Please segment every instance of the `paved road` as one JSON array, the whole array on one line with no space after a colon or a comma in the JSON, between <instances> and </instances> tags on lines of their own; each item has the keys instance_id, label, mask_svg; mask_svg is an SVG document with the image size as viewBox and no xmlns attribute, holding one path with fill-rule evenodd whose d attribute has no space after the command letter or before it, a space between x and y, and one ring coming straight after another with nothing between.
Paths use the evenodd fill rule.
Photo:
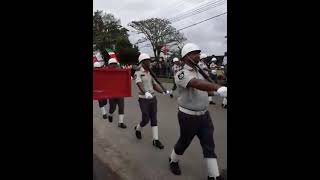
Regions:
<instances>
[{"instance_id":1,"label":"paved road","mask_svg":"<svg viewBox=\"0 0 320 180\"><path fill-rule=\"evenodd\" d=\"M139 180L143 179L148 180L169 180L173 179L186 180L193 180L206 179L207 174L206 169L206 165L204 161L199 141L196 136L180 161L180 165L182 173L182 176L175 176L169 171L168 162L168 157L179 136L179 129L177 117L177 106L176 99L161 94L157 94L158 104L158 115L159 137L165 147L162 151L152 146L152 133L150 123L142 129L142 140L136 139L133 128L136 124L140 122L141 114L137 99L137 86L132 82L132 97L125 99L125 122L129 128L121 129L117 127L118 116L114 116L114 122L110 123L106 120L102 119L100 110L96 101L93 102L93 121L94 143L93 147L95 158L108 166L112 172L115 172L120 175L122 179ZM218 97L213 97L217 105L210 105L209 110L215 127L214 136L216 147L216 152L218 156L218 162L221 169L227 169L227 111L221 107L222 98ZM172 87L172 84L164 84L165 87ZM99 169L99 165L93 167Z\"/></svg>"},{"instance_id":2,"label":"paved road","mask_svg":"<svg viewBox=\"0 0 320 180\"><path fill-rule=\"evenodd\" d=\"M93 180L121 180L121 179L118 174L112 171L109 166L108 166L103 162L94 154L93 155Z\"/></svg>"}]
</instances>

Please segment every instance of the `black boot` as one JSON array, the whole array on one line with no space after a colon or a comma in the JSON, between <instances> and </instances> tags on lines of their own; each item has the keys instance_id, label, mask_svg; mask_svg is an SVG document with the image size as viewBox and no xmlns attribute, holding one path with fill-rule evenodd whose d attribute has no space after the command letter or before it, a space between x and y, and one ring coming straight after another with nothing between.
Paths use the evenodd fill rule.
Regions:
<instances>
[{"instance_id":1,"label":"black boot","mask_svg":"<svg viewBox=\"0 0 320 180\"><path fill-rule=\"evenodd\" d=\"M181 173L180 166L179 168L179 163L177 162L171 162L171 158L169 158L169 163L171 172L176 175L180 175Z\"/></svg>"},{"instance_id":2,"label":"black boot","mask_svg":"<svg viewBox=\"0 0 320 180\"><path fill-rule=\"evenodd\" d=\"M173 98L173 94L170 94L170 97Z\"/></svg>"},{"instance_id":3,"label":"black boot","mask_svg":"<svg viewBox=\"0 0 320 180\"><path fill-rule=\"evenodd\" d=\"M211 101L209 104L215 105L217 103L215 103Z\"/></svg>"},{"instance_id":4,"label":"black boot","mask_svg":"<svg viewBox=\"0 0 320 180\"><path fill-rule=\"evenodd\" d=\"M136 126L133 128L135 129L135 133L137 138L140 139L142 138L141 132L137 130L136 131Z\"/></svg>"},{"instance_id":5,"label":"black boot","mask_svg":"<svg viewBox=\"0 0 320 180\"><path fill-rule=\"evenodd\" d=\"M118 123L118 127L123 128L121 129L126 129L128 127L123 123Z\"/></svg>"},{"instance_id":6,"label":"black boot","mask_svg":"<svg viewBox=\"0 0 320 180\"><path fill-rule=\"evenodd\" d=\"M221 175L217 177L216 176L216 180L224 180L224 179Z\"/></svg>"},{"instance_id":7,"label":"black boot","mask_svg":"<svg viewBox=\"0 0 320 180\"><path fill-rule=\"evenodd\" d=\"M113 117L112 116L108 116L108 118L109 122L113 122Z\"/></svg>"},{"instance_id":8,"label":"black boot","mask_svg":"<svg viewBox=\"0 0 320 180\"><path fill-rule=\"evenodd\" d=\"M221 177L223 176L219 176L215 178L213 177L208 177L208 180L223 180L225 179Z\"/></svg>"},{"instance_id":9,"label":"black boot","mask_svg":"<svg viewBox=\"0 0 320 180\"><path fill-rule=\"evenodd\" d=\"M158 148L161 149L165 148L164 147L162 143L158 140L153 140L153 145Z\"/></svg>"},{"instance_id":10,"label":"black boot","mask_svg":"<svg viewBox=\"0 0 320 180\"><path fill-rule=\"evenodd\" d=\"M107 119L107 115L105 113L103 116L103 119Z\"/></svg>"}]
</instances>

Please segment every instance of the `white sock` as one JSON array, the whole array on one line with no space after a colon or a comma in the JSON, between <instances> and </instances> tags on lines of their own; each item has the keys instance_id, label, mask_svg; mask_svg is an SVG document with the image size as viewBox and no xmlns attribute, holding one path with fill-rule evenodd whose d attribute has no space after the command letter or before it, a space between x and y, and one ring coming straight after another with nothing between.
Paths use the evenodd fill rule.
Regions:
<instances>
[{"instance_id":1,"label":"white sock","mask_svg":"<svg viewBox=\"0 0 320 180\"><path fill-rule=\"evenodd\" d=\"M136 127L137 132L138 131L141 131L141 127L139 123Z\"/></svg>"},{"instance_id":2,"label":"white sock","mask_svg":"<svg viewBox=\"0 0 320 180\"><path fill-rule=\"evenodd\" d=\"M152 128L153 140L158 140L158 126L153 126Z\"/></svg>"},{"instance_id":3,"label":"white sock","mask_svg":"<svg viewBox=\"0 0 320 180\"><path fill-rule=\"evenodd\" d=\"M100 109L101 109L103 115L107 114L106 109L105 111L105 107L101 107Z\"/></svg>"},{"instance_id":4,"label":"white sock","mask_svg":"<svg viewBox=\"0 0 320 180\"><path fill-rule=\"evenodd\" d=\"M124 118L124 114L119 114L119 123L123 123Z\"/></svg>"},{"instance_id":5,"label":"white sock","mask_svg":"<svg viewBox=\"0 0 320 180\"><path fill-rule=\"evenodd\" d=\"M209 177L216 177L220 176L218 167L217 160L216 158L205 158L206 162L207 162L208 174Z\"/></svg>"},{"instance_id":6,"label":"white sock","mask_svg":"<svg viewBox=\"0 0 320 180\"><path fill-rule=\"evenodd\" d=\"M209 102L212 102L213 100L212 96L209 96L208 98Z\"/></svg>"},{"instance_id":7,"label":"white sock","mask_svg":"<svg viewBox=\"0 0 320 180\"><path fill-rule=\"evenodd\" d=\"M178 162L179 160L179 155L176 154L173 148L170 158L171 158L171 162Z\"/></svg>"}]
</instances>

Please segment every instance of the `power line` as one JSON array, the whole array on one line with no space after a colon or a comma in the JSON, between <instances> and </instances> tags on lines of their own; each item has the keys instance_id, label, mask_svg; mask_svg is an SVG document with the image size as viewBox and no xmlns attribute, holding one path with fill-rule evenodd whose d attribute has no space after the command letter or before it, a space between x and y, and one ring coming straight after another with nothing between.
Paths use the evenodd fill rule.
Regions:
<instances>
[{"instance_id":1,"label":"power line","mask_svg":"<svg viewBox=\"0 0 320 180\"><path fill-rule=\"evenodd\" d=\"M227 14L227 12L220 14L212 17L199 22L195 23L183 28L177 30L179 31L183 30L196 25L204 22L214 18L218 17L222 15Z\"/></svg>"},{"instance_id":2,"label":"power line","mask_svg":"<svg viewBox=\"0 0 320 180\"><path fill-rule=\"evenodd\" d=\"M207 8L211 8L210 7L215 5L223 1L221 0L217 0L219 1L211 2L207 3L195 8L184 12L174 17L169 19L169 20L174 21L180 18L193 13L199 11L203 10Z\"/></svg>"},{"instance_id":3,"label":"power line","mask_svg":"<svg viewBox=\"0 0 320 180\"><path fill-rule=\"evenodd\" d=\"M206 11L212 8L215 8L225 4L225 1L219 4L217 4L213 6L200 10L195 11L189 14L187 14L178 18L173 21L170 22L175 23L187 18L201 13Z\"/></svg>"},{"instance_id":4,"label":"power line","mask_svg":"<svg viewBox=\"0 0 320 180\"><path fill-rule=\"evenodd\" d=\"M175 20L191 13L195 13L193 12L201 10L203 9L214 5L219 3L223 1L224 0L219 0L212 2L213 1L208 2L197 7L181 13L182 14L179 14L171 18L169 18L170 21L174 21Z\"/></svg>"},{"instance_id":5,"label":"power line","mask_svg":"<svg viewBox=\"0 0 320 180\"><path fill-rule=\"evenodd\" d=\"M200 3L201 4L197 7L195 7L186 11L184 11L177 15L171 18L168 19L172 19L181 15L185 13L187 13L194 10L195 9L200 8L211 5L217 3L217 1L221 1L222 0L218 0L214 2L213 1L213 0L212 1L208 1L208 2L202 4Z\"/></svg>"},{"instance_id":6,"label":"power line","mask_svg":"<svg viewBox=\"0 0 320 180\"><path fill-rule=\"evenodd\" d=\"M164 7L159 8L161 9L165 9L171 11L176 10L176 7L178 7L185 4L185 1L183 0L179 0L181 1L173 1L173 2L168 4ZM153 16L158 15L156 14L160 14L159 13L157 9L152 15Z\"/></svg>"}]
</instances>

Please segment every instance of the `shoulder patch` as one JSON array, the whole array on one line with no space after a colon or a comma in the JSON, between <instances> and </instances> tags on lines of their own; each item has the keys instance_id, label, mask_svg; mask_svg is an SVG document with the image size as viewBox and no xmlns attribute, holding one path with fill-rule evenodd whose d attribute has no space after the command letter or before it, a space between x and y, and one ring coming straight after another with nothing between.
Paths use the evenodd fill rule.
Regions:
<instances>
[{"instance_id":1,"label":"shoulder patch","mask_svg":"<svg viewBox=\"0 0 320 180\"><path fill-rule=\"evenodd\" d=\"M184 71L181 71L178 75L179 80L183 79L184 77Z\"/></svg>"}]
</instances>

